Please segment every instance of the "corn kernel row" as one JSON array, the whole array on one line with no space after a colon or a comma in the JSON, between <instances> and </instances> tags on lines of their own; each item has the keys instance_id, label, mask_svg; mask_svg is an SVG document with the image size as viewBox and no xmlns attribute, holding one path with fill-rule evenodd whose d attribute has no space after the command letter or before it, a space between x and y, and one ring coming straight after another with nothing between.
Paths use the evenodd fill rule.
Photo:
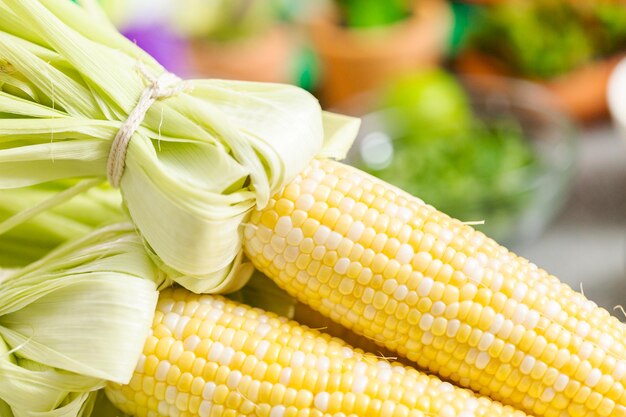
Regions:
<instances>
[{"instance_id":1,"label":"corn kernel row","mask_svg":"<svg viewBox=\"0 0 626 417\"><path fill-rule=\"evenodd\" d=\"M386 417L524 417L523 413L447 383L398 364L390 363L349 347L340 341L274 315L233 302L218 296L197 295L181 289L168 289L161 293L151 333L131 381L126 385L109 384L106 391L113 403L123 411L137 417L224 417L247 416L272 417L377 416Z\"/></svg>"},{"instance_id":2,"label":"corn kernel row","mask_svg":"<svg viewBox=\"0 0 626 417\"><path fill-rule=\"evenodd\" d=\"M476 391L535 415L550 417L626 417L626 351L624 343L624 324L528 261L515 255L471 227L448 217L420 200L357 170L332 161L314 161L308 169L276 196L264 210L254 212L245 231L246 253L255 266L295 297L334 320L414 361L421 367Z\"/></svg>"}]
</instances>

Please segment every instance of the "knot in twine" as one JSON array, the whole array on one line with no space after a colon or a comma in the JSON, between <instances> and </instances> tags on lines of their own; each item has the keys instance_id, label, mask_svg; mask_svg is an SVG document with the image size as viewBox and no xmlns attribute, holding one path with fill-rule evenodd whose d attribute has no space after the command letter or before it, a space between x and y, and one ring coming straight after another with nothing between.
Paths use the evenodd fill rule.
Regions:
<instances>
[{"instance_id":1,"label":"knot in twine","mask_svg":"<svg viewBox=\"0 0 626 417\"><path fill-rule=\"evenodd\" d=\"M157 100L172 97L189 88L190 86L189 82L184 81L175 75L166 71L157 77L154 76L147 71L143 63L139 62L137 66L140 73L145 80L148 81L148 85L144 90L138 102L116 135L113 142L109 155L107 163L107 177L109 182L113 187L118 188L125 168L125 162L127 151L131 138L138 129L145 118L147 113L150 108Z\"/></svg>"}]
</instances>

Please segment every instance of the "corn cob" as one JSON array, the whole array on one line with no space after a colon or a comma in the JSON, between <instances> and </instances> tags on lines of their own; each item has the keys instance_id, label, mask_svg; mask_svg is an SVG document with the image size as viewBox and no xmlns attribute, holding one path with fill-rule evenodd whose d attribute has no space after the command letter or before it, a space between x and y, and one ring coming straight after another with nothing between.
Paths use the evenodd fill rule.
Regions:
<instances>
[{"instance_id":1,"label":"corn cob","mask_svg":"<svg viewBox=\"0 0 626 417\"><path fill-rule=\"evenodd\" d=\"M245 231L246 253L255 266L295 297L323 314L447 379L537 416L560 417L626 416L626 355L624 341L624 325L606 311L526 260L515 255L462 222L450 218L420 200L355 169L330 161L314 161L308 169L279 193L264 210L254 212Z\"/></svg>"},{"instance_id":2,"label":"corn cob","mask_svg":"<svg viewBox=\"0 0 626 417\"><path fill-rule=\"evenodd\" d=\"M335 416L436 417L506 416L524 417L524 413L451 385L407 367L390 363L349 347L341 341L258 309L253 309L218 296L197 295L182 289L168 289L161 293L151 332L133 377L128 385L109 384L105 391L113 403L123 411L137 417L229 417L242 416L275 417Z\"/></svg>"}]
</instances>

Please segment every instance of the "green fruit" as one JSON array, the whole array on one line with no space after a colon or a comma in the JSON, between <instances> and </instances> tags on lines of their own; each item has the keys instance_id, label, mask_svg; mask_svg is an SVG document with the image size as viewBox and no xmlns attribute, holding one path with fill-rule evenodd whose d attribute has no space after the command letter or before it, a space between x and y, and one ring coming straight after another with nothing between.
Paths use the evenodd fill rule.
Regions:
<instances>
[{"instance_id":1,"label":"green fruit","mask_svg":"<svg viewBox=\"0 0 626 417\"><path fill-rule=\"evenodd\" d=\"M383 106L396 109L398 115L398 119L404 121L405 127L409 131L417 129L442 134L453 133L466 130L471 126L472 114L468 98L463 88L452 75L442 70L434 69L410 74L396 80L389 88L383 98Z\"/></svg>"}]
</instances>

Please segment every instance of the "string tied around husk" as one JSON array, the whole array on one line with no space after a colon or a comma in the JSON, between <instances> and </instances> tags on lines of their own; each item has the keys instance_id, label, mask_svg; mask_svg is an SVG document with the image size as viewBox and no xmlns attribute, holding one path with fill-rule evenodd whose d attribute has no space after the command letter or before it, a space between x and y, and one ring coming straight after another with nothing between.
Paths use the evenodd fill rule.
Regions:
<instances>
[{"instance_id":1,"label":"string tied around husk","mask_svg":"<svg viewBox=\"0 0 626 417\"><path fill-rule=\"evenodd\" d=\"M274 195L308 166L313 158L344 158L360 125L356 119L324 112L315 96L293 85L196 78L192 83L181 81L121 34L105 18L94 1L79 0L83 7L66 0L0 0L0 61L10 63L12 71L0 80L0 144L0 191L26 188L61 180L74 186L0 224L0 233L82 194L108 179L122 195L124 210L141 236L154 261L178 283L197 293L229 293L242 287L252 271L242 252L243 235L241 226L253 210L265 207ZM137 75L138 61L146 70Z\"/></svg>"},{"instance_id":2,"label":"string tied around husk","mask_svg":"<svg viewBox=\"0 0 626 417\"><path fill-rule=\"evenodd\" d=\"M166 71L157 76L150 74L143 63L140 60L137 65L137 69L144 79L148 81L148 85L144 90L139 99L136 105L116 135L112 144L107 163L107 178L109 183L115 188L119 188L121 178L124 172L127 149L131 139L145 118L148 111L153 104L158 100L168 98L174 96L191 87L191 82L184 81L174 74Z\"/></svg>"}]
</instances>

